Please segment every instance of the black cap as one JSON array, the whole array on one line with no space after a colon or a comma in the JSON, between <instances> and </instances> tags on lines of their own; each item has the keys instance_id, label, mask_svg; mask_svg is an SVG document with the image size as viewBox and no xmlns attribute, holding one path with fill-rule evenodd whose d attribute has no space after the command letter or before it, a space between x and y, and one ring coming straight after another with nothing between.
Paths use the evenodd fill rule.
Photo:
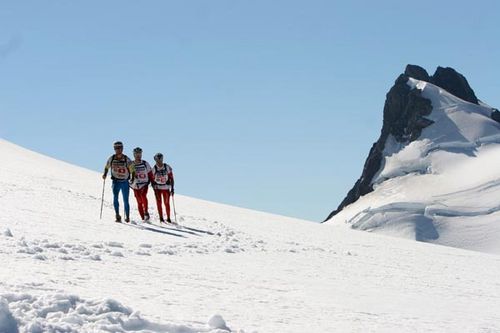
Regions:
<instances>
[{"instance_id":1,"label":"black cap","mask_svg":"<svg viewBox=\"0 0 500 333\"><path fill-rule=\"evenodd\" d=\"M161 153L157 153L156 155L155 153L154 160L157 161L162 160L163 158L163 154Z\"/></svg>"}]
</instances>

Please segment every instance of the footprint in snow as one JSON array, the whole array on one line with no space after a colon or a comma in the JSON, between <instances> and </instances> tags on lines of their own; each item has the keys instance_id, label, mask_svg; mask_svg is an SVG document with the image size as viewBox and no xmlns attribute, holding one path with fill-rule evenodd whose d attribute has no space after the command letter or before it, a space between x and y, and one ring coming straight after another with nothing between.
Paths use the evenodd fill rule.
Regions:
<instances>
[{"instance_id":1,"label":"footprint in snow","mask_svg":"<svg viewBox=\"0 0 500 333\"><path fill-rule=\"evenodd\" d=\"M47 258L45 255L39 254L37 254L32 257L35 259L44 261L48 259Z\"/></svg>"},{"instance_id":2,"label":"footprint in snow","mask_svg":"<svg viewBox=\"0 0 500 333\"><path fill-rule=\"evenodd\" d=\"M92 255L88 256L88 259L96 261L100 261L102 260L100 256L101 255L96 254L94 255Z\"/></svg>"},{"instance_id":3,"label":"footprint in snow","mask_svg":"<svg viewBox=\"0 0 500 333\"><path fill-rule=\"evenodd\" d=\"M6 237L13 237L13 235L10 229L8 228L7 228L3 231L3 235Z\"/></svg>"},{"instance_id":4,"label":"footprint in snow","mask_svg":"<svg viewBox=\"0 0 500 333\"><path fill-rule=\"evenodd\" d=\"M110 247L121 248L123 248L123 244L118 242L112 241L108 242L105 243L105 244Z\"/></svg>"},{"instance_id":5,"label":"footprint in snow","mask_svg":"<svg viewBox=\"0 0 500 333\"><path fill-rule=\"evenodd\" d=\"M124 257L123 253L119 251L115 251L110 254L111 256L120 257Z\"/></svg>"}]
</instances>

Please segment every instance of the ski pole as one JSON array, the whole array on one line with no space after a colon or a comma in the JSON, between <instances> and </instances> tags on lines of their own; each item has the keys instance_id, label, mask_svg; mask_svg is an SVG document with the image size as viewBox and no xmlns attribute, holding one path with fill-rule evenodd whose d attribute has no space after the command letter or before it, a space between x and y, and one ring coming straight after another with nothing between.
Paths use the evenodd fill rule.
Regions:
<instances>
[{"instance_id":1,"label":"ski pole","mask_svg":"<svg viewBox=\"0 0 500 333\"><path fill-rule=\"evenodd\" d=\"M101 204L100 215L100 219L102 219L103 203L104 199L105 183L105 178L103 181L103 186L101 198Z\"/></svg>"},{"instance_id":2,"label":"ski pole","mask_svg":"<svg viewBox=\"0 0 500 333\"><path fill-rule=\"evenodd\" d=\"M176 210L175 207L174 193L172 193L172 200L174 215L175 223L177 224Z\"/></svg>"}]
</instances>

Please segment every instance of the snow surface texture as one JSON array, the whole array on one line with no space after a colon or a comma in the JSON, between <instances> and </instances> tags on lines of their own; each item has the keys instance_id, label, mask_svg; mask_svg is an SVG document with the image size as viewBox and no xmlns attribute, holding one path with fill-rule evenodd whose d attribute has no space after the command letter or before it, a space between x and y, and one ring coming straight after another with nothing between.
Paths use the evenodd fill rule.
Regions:
<instances>
[{"instance_id":1,"label":"snow surface texture","mask_svg":"<svg viewBox=\"0 0 500 333\"><path fill-rule=\"evenodd\" d=\"M424 129L420 138L408 144L397 143L393 136L389 138L384 151L384 160L380 170L373 180L374 190L347 207L329 221L328 224L339 224L346 223L356 229L365 230L444 245L499 254L500 246L500 124L490 118L492 110L488 105L476 105L465 101L430 83L409 78L408 84L412 87L422 90L423 97L430 99L433 107L432 113L426 117L436 122Z\"/></svg>"},{"instance_id":2,"label":"snow surface texture","mask_svg":"<svg viewBox=\"0 0 500 333\"><path fill-rule=\"evenodd\" d=\"M112 299L97 301L85 301L75 295L55 294L51 295L35 296L24 294L7 294L2 296L0 306L0 332L18 332L20 326L23 331L32 333L53 332L88 332L92 331L111 332L170 332L177 333L212 332L226 332L230 329L225 326L224 320L218 314L208 321L208 325L195 325L191 326L183 325L154 323L142 318L140 312L135 312ZM212 324L214 317L216 325ZM12 304L10 310L8 303Z\"/></svg>"},{"instance_id":3,"label":"snow surface texture","mask_svg":"<svg viewBox=\"0 0 500 333\"><path fill-rule=\"evenodd\" d=\"M131 212L136 224L115 224L109 185L106 185L104 217L99 221L100 197L102 182L98 173L73 166L32 152L0 140L0 154L7 157L0 166L0 332L281 332L492 332L500 330L500 284L500 257L492 255L355 231L342 226L324 225L203 201L177 195L176 202L181 227L157 225L157 215L153 214L153 225L144 225L137 221L138 211Z\"/></svg>"}]
</instances>

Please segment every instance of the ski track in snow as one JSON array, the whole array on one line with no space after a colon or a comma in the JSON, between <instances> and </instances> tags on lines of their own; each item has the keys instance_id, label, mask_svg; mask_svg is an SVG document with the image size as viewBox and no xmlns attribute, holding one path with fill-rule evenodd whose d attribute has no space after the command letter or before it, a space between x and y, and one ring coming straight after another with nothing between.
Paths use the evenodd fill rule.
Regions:
<instances>
[{"instance_id":1,"label":"ski track in snow","mask_svg":"<svg viewBox=\"0 0 500 333\"><path fill-rule=\"evenodd\" d=\"M114 225L118 233L121 228L134 228L141 232L153 232L167 237L176 236L174 237L190 238L188 243L179 243L161 242L132 245L114 241L100 242L88 242L76 241L71 243L59 241L50 241L46 238L42 239L29 239L25 237L14 237L10 229L6 228L3 233L5 237L5 246L0 248L0 252L8 254L14 257L30 257L37 260L91 260L98 261L115 260L114 257L172 255L183 255L196 254L209 255L217 252L234 253L249 251L269 251L264 240L254 240L248 236L216 221L211 223L213 231L198 229L187 226L164 225L150 224L132 221L132 223L118 223ZM288 251L293 249L280 249L276 251Z\"/></svg>"}]
</instances>

